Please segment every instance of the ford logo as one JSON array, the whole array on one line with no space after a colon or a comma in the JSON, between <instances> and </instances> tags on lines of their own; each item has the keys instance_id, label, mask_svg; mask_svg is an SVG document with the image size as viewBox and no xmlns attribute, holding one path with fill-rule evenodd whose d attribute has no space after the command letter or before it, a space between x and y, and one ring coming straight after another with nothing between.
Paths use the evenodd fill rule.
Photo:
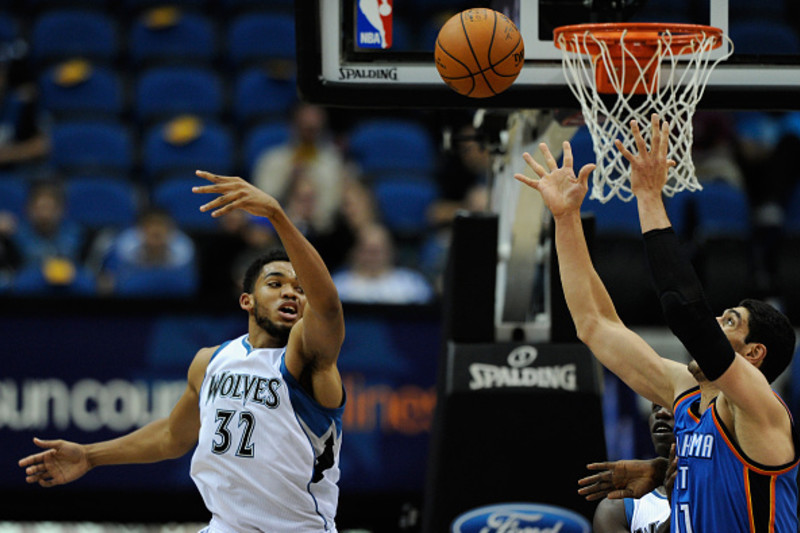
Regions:
<instances>
[{"instance_id":1,"label":"ford logo","mask_svg":"<svg viewBox=\"0 0 800 533\"><path fill-rule=\"evenodd\" d=\"M572 511L552 505L521 503L506 503L481 507L469 511L459 516L452 524L451 533L590 533L591 529L589 522L582 516Z\"/></svg>"}]
</instances>

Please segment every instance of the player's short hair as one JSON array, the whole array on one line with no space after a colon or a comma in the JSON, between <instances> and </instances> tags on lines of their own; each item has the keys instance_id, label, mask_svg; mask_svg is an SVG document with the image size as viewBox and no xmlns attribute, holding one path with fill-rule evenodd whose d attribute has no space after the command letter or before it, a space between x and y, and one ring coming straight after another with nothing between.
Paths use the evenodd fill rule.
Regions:
<instances>
[{"instance_id":1,"label":"player's short hair","mask_svg":"<svg viewBox=\"0 0 800 533\"><path fill-rule=\"evenodd\" d=\"M745 339L746 343L754 342L764 344L767 349L767 353L762 362L760 369L770 383L774 381L791 363L795 349L796 336L794 329L786 316L771 305L763 301L752 299L744 299L738 304L749 311L749 333Z\"/></svg>"},{"instance_id":2,"label":"player's short hair","mask_svg":"<svg viewBox=\"0 0 800 533\"><path fill-rule=\"evenodd\" d=\"M246 271L243 279L242 290L247 293L252 293L254 289L256 281L264 266L272 262L279 261L284 261L289 262L290 260L288 255L282 247L276 247L269 250L256 258L251 262Z\"/></svg>"}]
</instances>

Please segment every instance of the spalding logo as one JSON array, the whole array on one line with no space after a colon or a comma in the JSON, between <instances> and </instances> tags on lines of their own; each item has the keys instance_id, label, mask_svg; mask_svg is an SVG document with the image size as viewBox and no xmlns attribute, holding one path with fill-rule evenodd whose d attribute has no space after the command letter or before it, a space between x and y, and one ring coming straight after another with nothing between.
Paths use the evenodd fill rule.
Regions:
<instances>
[{"instance_id":1,"label":"spalding logo","mask_svg":"<svg viewBox=\"0 0 800 533\"><path fill-rule=\"evenodd\" d=\"M582 516L570 510L550 505L523 503L507 503L480 507L467 512L456 518L451 527L451 533L590 533L591 529L589 522Z\"/></svg>"}]
</instances>

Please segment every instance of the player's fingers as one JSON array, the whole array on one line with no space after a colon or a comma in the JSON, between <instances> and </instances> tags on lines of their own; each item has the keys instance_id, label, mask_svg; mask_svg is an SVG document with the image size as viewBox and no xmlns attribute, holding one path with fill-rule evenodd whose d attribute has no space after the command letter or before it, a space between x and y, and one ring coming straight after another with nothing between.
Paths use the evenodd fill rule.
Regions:
<instances>
[{"instance_id":1,"label":"player's fingers","mask_svg":"<svg viewBox=\"0 0 800 533\"><path fill-rule=\"evenodd\" d=\"M523 157L529 166L540 178L545 176L548 172L527 152L523 154Z\"/></svg>"},{"instance_id":2,"label":"player's fingers","mask_svg":"<svg viewBox=\"0 0 800 533\"><path fill-rule=\"evenodd\" d=\"M631 162L633 161L635 157L623 144L619 139L615 139L614 143L617 148L623 156L626 159Z\"/></svg>"},{"instance_id":3,"label":"player's fingers","mask_svg":"<svg viewBox=\"0 0 800 533\"><path fill-rule=\"evenodd\" d=\"M633 492L629 489L619 489L611 491L607 494L607 499L622 499L629 498L633 497Z\"/></svg>"},{"instance_id":4,"label":"player's fingers","mask_svg":"<svg viewBox=\"0 0 800 533\"><path fill-rule=\"evenodd\" d=\"M647 153L647 147L639 127L638 123L635 119L631 121L631 127L633 134L635 143L639 154Z\"/></svg>"},{"instance_id":5,"label":"player's fingers","mask_svg":"<svg viewBox=\"0 0 800 533\"><path fill-rule=\"evenodd\" d=\"M669 147L669 131L670 125L666 120L661 123L660 130L658 151L659 157L665 158L667 155Z\"/></svg>"},{"instance_id":6,"label":"player's fingers","mask_svg":"<svg viewBox=\"0 0 800 533\"><path fill-rule=\"evenodd\" d=\"M529 177L523 174L517 173L514 176L514 178L522 183L531 187L539 191L539 181Z\"/></svg>"},{"instance_id":7,"label":"player's fingers","mask_svg":"<svg viewBox=\"0 0 800 533\"><path fill-rule=\"evenodd\" d=\"M548 147L544 142L539 144L540 151L541 151L550 170L554 171L558 169L558 166L556 161Z\"/></svg>"},{"instance_id":8,"label":"player's fingers","mask_svg":"<svg viewBox=\"0 0 800 533\"><path fill-rule=\"evenodd\" d=\"M579 182L584 185L588 185L588 179L591 173L595 170L596 166L594 163L588 163L581 168L578 177Z\"/></svg>"},{"instance_id":9,"label":"player's fingers","mask_svg":"<svg viewBox=\"0 0 800 533\"><path fill-rule=\"evenodd\" d=\"M606 462L597 462L595 463L590 463L586 465L586 468L590 470L605 470L603 471L609 470L610 463Z\"/></svg>"},{"instance_id":10,"label":"player's fingers","mask_svg":"<svg viewBox=\"0 0 800 533\"><path fill-rule=\"evenodd\" d=\"M563 157L563 167L568 168L573 168L573 155L570 144L567 140L562 143Z\"/></svg>"}]
</instances>

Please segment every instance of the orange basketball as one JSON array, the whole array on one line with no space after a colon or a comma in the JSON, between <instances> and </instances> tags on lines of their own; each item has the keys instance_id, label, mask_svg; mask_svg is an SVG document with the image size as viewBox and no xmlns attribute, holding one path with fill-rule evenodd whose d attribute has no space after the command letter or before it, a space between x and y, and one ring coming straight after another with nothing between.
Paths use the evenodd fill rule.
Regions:
<instances>
[{"instance_id":1,"label":"orange basketball","mask_svg":"<svg viewBox=\"0 0 800 533\"><path fill-rule=\"evenodd\" d=\"M449 19L441 28L437 38L435 49L435 61L438 72L447 85L460 94L476 98L490 97L506 90L516 79L524 64L524 45L520 32L512 21L503 14L487 8L474 8L463 11Z\"/></svg>"}]
</instances>

